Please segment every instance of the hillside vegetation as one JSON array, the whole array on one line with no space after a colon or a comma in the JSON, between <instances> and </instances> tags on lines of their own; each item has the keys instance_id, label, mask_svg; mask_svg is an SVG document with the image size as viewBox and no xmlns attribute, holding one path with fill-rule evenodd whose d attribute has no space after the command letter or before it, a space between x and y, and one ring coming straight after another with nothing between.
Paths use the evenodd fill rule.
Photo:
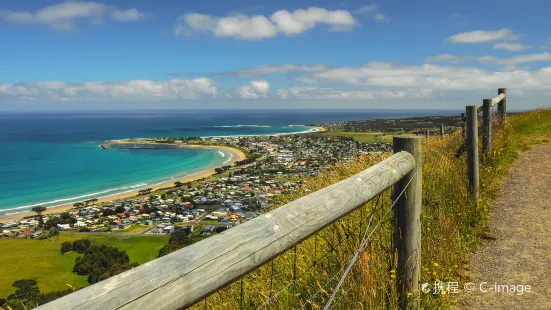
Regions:
<instances>
[{"instance_id":1,"label":"hillside vegetation","mask_svg":"<svg viewBox=\"0 0 551 310\"><path fill-rule=\"evenodd\" d=\"M342 275L344 266L352 257L371 220L369 233L373 232L359 259L346 278L333 303L337 309L392 309L396 307L395 278L395 257L392 250L392 218L390 189L374 200L320 232L274 260L196 305L197 309L205 307L216 309L260 308L283 309L295 308L316 309L324 307ZM441 139L436 137L424 142L422 235L422 267L421 282L443 281L465 283L464 267L469 260L470 255L487 235L487 224L493 200L510 165L520 153L535 144L549 142L548 138L551 133L551 110L537 110L510 116L505 125L496 120L491 156L481 161L480 174L481 191L478 203L472 199L468 191L466 155L455 156L463 140L460 131ZM281 205L349 177L386 158L391 154L362 156L349 164L340 164L314 178L309 179L301 192L281 197L277 205ZM445 309L454 304L454 294L422 294L421 299L422 309Z\"/></svg>"},{"instance_id":2,"label":"hillside vegetation","mask_svg":"<svg viewBox=\"0 0 551 310\"><path fill-rule=\"evenodd\" d=\"M80 276L72 271L77 257L82 256L75 252L69 252L62 255L60 251L63 242L71 242L81 239L90 239L93 244L113 246L126 252L130 258L130 262L136 262L141 264L156 258L160 249L167 243L168 237L133 236L129 237L118 235L63 234L44 240L37 240L6 238L0 239L0 248L2 252L0 256L0 266L2 266L2 275L0 279L0 297L4 297L14 292L12 282L21 279L32 279L37 281L41 291L46 293L54 291L64 290L70 287L79 288L88 285L86 276Z\"/></svg>"}]
</instances>

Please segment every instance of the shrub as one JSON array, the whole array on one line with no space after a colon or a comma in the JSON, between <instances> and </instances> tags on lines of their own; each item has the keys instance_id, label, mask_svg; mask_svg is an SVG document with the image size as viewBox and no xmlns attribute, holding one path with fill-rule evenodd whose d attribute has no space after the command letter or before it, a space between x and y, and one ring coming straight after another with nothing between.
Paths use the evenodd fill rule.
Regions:
<instances>
[{"instance_id":1,"label":"shrub","mask_svg":"<svg viewBox=\"0 0 551 310\"><path fill-rule=\"evenodd\" d=\"M89 249L91 245L91 241L87 239L80 239L82 240L77 240L73 242L72 249L77 252L83 254Z\"/></svg>"},{"instance_id":2,"label":"shrub","mask_svg":"<svg viewBox=\"0 0 551 310\"><path fill-rule=\"evenodd\" d=\"M62 243L61 250L61 254L72 251L73 247L72 243L70 241L66 241Z\"/></svg>"}]
</instances>

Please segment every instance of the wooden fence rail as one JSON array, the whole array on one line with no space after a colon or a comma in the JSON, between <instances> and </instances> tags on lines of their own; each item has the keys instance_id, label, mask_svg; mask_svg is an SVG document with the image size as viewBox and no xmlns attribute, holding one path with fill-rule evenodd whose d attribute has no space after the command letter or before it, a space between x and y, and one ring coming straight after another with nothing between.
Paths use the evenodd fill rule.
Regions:
<instances>
[{"instance_id":1,"label":"wooden fence rail","mask_svg":"<svg viewBox=\"0 0 551 310\"><path fill-rule=\"evenodd\" d=\"M389 158L349 178L308 195L217 235L75 292L38 308L44 309L178 309L190 306L263 265L319 231L360 207L396 183L408 176L417 165L415 158L409 152L398 152ZM403 205L421 208L404 198ZM415 229L414 236L420 238L420 230ZM420 201L420 193L415 195L408 193ZM408 241L420 245L420 239ZM414 182L415 188L420 189L420 183ZM411 251L411 247L407 246L406 251ZM407 272L412 272L408 266ZM419 272L418 267L414 272Z\"/></svg>"},{"instance_id":2,"label":"wooden fence rail","mask_svg":"<svg viewBox=\"0 0 551 310\"><path fill-rule=\"evenodd\" d=\"M395 155L349 178L303 197L224 232L85 288L39 307L38 309L176 309L189 307L251 272L362 206L387 189L394 185L393 198L396 202L394 209L394 248L397 254L397 287L399 307L403 309L419 309L419 294L421 239L421 225L420 221L422 184L422 137L398 136L393 138ZM497 98L484 99L482 107L468 106L464 115L466 123L463 129L465 140L460 149L468 152L467 161L470 190L477 199L479 191L478 114L483 111L482 137L484 157L488 155L491 149L493 107L498 106L498 116L505 120L507 96L505 88L499 88ZM440 126L440 136L444 136L445 128ZM428 140L430 134L427 128L426 135ZM408 298L412 293L416 298Z\"/></svg>"}]
</instances>

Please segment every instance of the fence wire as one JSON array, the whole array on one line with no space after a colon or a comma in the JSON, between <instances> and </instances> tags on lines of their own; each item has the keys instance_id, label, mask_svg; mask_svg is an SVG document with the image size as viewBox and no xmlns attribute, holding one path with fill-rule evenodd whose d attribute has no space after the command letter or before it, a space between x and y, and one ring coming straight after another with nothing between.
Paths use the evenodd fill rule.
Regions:
<instances>
[{"instance_id":1,"label":"fence wire","mask_svg":"<svg viewBox=\"0 0 551 310\"><path fill-rule=\"evenodd\" d=\"M198 309L335 309L393 309L397 307L397 295L395 285L396 274L395 269L397 259L392 244L392 210L396 200L392 200L392 192L388 189L350 214L330 225L260 268L207 298L194 307ZM429 282L456 276L453 270L440 270L436 266L442 265L449 266L454 264L450 260L459 249L450 242L459 235L463 235L480 220L478 205L473 199L468 189L466 152L458 152L465 144L465 135L461 127L454 132L443 136L431 136L423 140L423 211L421 216L422 236L422 282ZM505 126L501 117L494 115L490 125L494 136L502 133ZM479 135L488 128L480 122ZM333 171L327 171L325 176L330 176ZM497 143L495 149L502 146Z\"/></svg>"}]
</instances>

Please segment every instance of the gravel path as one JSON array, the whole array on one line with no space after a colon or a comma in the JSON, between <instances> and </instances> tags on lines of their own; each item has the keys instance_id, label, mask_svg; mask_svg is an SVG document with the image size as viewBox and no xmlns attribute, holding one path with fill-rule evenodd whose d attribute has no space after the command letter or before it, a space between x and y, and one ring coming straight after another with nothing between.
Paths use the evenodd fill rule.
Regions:
<instances>
[{"instance_id":1,"label":"gravel path","mask_svg":"<svg viewBox=\"0 0 551 310\"><path fill-rule=\"evenodd\" d=\"M509 176L501 190L500 198L496 201L490 236L496 239L486 241L482 248L472 257L468 274L478 291L481 282L488 282L483 288L488 289L488 293L474 292L462 294L460 302L465 309L551 309L551 144L537 146L521 155L512 168ZM509 285L530 285L532 291L517 295L513 293L496 293L490 290L495 283Z\"/></svg>"}]
</instances>

